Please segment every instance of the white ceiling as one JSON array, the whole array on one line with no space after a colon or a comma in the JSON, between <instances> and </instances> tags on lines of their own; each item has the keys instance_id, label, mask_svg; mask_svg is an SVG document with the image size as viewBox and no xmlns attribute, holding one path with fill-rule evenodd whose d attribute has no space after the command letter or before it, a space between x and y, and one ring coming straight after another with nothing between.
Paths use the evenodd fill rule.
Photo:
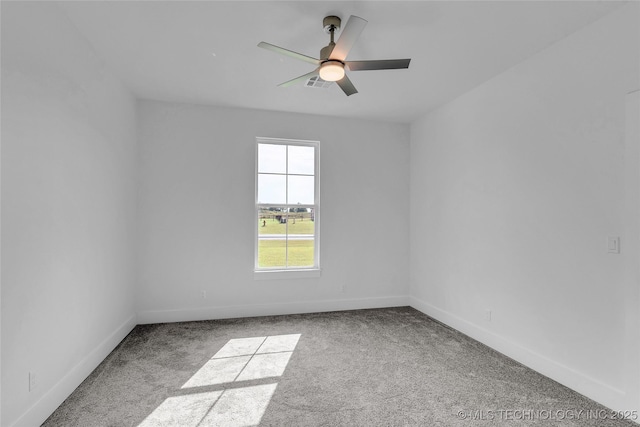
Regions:
<instances>
[{"instance_id":1,"label":"white ceiling","mask_svg":"<svg viewBox=\"0 0 640 427\"><path fill-rule=\"evenodd\" d=\"M104 61L138 98L329 115L408 123L435 107L453 99L618 7L623 3L602 1L507 1L490 2L414 1L362 1L346 2L324 1L125 1L74 1L59 3L74 24L86 37ZM314 66L256 47L261 40L317 58L320 50L329 41L322 28L322 18L334 14L345 20L353 13L369 21L347 60L413 58L409 70L360 71L348 73L359 93L347 98L335 84L328 89L308 88L302 85L280 89L277 84L311 71Z\"/></svg>"}]
</instances>

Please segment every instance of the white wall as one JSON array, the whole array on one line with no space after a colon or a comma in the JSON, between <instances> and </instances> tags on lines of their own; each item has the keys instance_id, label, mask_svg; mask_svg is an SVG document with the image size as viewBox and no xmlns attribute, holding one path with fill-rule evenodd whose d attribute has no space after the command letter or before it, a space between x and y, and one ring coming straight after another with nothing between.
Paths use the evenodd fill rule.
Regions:
<instances>
[{"instance_id":1,"label":"white wall","mask_svg":"<svg viewBox=\"0 0 640 427\"><path fill-rule=\"evenodd\" d=\"M2 425L38 426L134 326L134 251L136 131L135 101L125 88L114 78L56 6L49 3L2 2L2 213ZM29 393L28 372L36 374L36 388Z\"/></svg>"},{"instance_id":2,"label":"white wall","mask_svg":"<svg viewBox=\"0 0 640 427\"><path fill-rule=\"evenodd\" d=\"M638 3L617 10L412 124L410 149L411 165L411 262L410 285L412 305L577 390L611 407L627 409L630 388L626 377L631 367L625 357L626 345L626 305L638 309L640 301L627 302L624 256L606 253L606 236L622 236L622 249L630 236L625 235L625 138L625 94L639 87L639 46ZM491 322L485 319L486 310L492 310Z\"/></svg>"},{"instance_id":3,"label":"white wall","mask_svg":"<svg viewBox=\"0 0 640 427\"><path fill-rule=\"evenodd\" d=\"M384 306L407 304L408 287L409 125L391 124L296 114L141 101L138 109L140 157L139 252L139 283L137 300L140 322L150 322ZM321 277L312 279L254 280L254 206L255 136L320 140L321 244ZM201 298L201 290L207 291L207 299Z\"/></svg>"}]
</instances>

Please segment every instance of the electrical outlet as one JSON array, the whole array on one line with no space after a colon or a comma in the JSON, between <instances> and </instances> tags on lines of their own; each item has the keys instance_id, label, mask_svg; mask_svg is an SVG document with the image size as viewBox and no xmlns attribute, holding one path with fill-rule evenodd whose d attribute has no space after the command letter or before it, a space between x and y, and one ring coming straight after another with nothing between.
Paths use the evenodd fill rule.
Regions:
<instances>
[{"instance_id":1,"label":"electrical outlet","mask_svg":"<svg viewBox=\"0 0 640 427\"><path fill-rule=\"evenodd\" d=\"M491 310L485 310L485 320L487 321L491 321L492 317L492 313Z\"/></svg>"},{"instance_id":2,"label":"electrical outlet","mask_svg":"<svg viewBox=\"0 0 640 427\"><path fill-rule=\"evenodd\" d=\"M344 293L346 292L347 286L346 284L343 284L341 288L341 292Z\"/></svg>"},{"instance_id":3,"label":"electrical outlet","mask_svg":"<svg viewBox=\"0 0 640 427\"><path fill-rule=\"evenodd\" d=\"M29 392L33 391L36 387L37 385L36 378L36 374L33 372L29 372L28 376L29 380Z\"/></svg>"},{"instance_id":4,"label":"electrical outlet","mask_svg":"<svg viewBox=\"0 0 640 427\"><path fill-rule=\"evenodd\" d=\"M205 299L207 298L207 292L204 290L202 290L201 293L202 298Z\"/></svg>"}]
</instances>

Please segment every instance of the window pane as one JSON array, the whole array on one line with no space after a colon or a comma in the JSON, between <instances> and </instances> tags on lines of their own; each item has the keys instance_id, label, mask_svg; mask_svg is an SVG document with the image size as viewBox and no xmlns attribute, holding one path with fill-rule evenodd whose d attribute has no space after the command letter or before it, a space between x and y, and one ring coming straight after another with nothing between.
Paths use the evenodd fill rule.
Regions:
<instances>
[{"instance_id":1,"label":"window pane","mask_svg":"<svg viewBox=\"0 0 640 427\"><path fill-rule=\"evenodd\" d=\"M288 214L285 208L275 207L263 207L259 209L258 218L258 266L262 268L286 267L286 238Z\"/></svg>"},{"instance_id":2,"label":"window pane","mask_svg":"<svg viewBox=\"0 0 640 427\"><path fill-rule=\"evenodd\" d=\"M258 144L258 173L286 173L286 146L282 145L266 144Z\"/></svg>"},{"instance_id":3,"label":"window pane","mask_svg":"<svg viewBox=\"0 0 640 427\"><path fill-rule=\"evenodd\" d=\"M293 207L289 209L288 218L288 232L291 238L298 238L300 237L313 238L315 231L315 224L312 219L313 217L310 208L303 208Z\"/></svg>"},{"instance_id":4,"label":"window pane","mask_svg":"<svg viewBox=\"0 0 640 427\"><path fill-rule=\"evenodd\" d=\"M258 203L267 203L282 204L286 203L286 175L270 175L258 174Z\"/></svg>"},{"instance_id":5,"label":"window pane","mask_svg":"<svg viewBox=\"0 0 640 427\"><path fill-rule=\"evenodd\" d=\"M284 238L265 238L259 237L258 244L258 267L263 268L286 267L286 240Z\"/></svg>"},{"instance_id":6,"label":"window pane","mask_svg":"<svg viewBox=\"0 0 640 427\"><path fill-rule=\"evenodd\" d=\"M315 224L313 216L310 208L303 208L291 207L288 219L288 243L287 247L288 253L288 267L314 267L314 244Z\"/></svg>"},{"instance_id":7,"label":"window pane","mask_svg":"<svg viewBox=\"0 0 640 427\"><path fill-rule=\"evenodd\" d=\"M299 174L314 175L314 155L315 151L314 147L300 146L289 146L288 159L289 166L288 173L291 174Z\"/></svg>"},{"instance_id":8,"label":"window pane","mask_svg":"<svg viewBox=\"0 0 640 427\"><path fill-rule=\"evenodd\" d=\"M314 267L314 238L294 238L294 236L289 236L288 247L288 266L293 267Z\"/></svg>"},{"instance_id":9,"label":"window pane","mask_svg":"<svg viewBox=\"0 0 640 427\"><path fill-rule=\"evenodd\" d=\"M259 209L258 218L258 235L263 236L270 237L274 235L280 235L284 236L286 234L287 226L286 222L287 220L287 213L285 208L271 207L264 207Z\"/></svg>"},{"instance_id":10,"label":"window pane","mask_svg":"<svg viewBox=\"0 0 640 427\"><path fill-rule=\"evenodd\" d=\"M288 176L288 204L314 204L314 176Z\"/></svg>"}]
</instances>

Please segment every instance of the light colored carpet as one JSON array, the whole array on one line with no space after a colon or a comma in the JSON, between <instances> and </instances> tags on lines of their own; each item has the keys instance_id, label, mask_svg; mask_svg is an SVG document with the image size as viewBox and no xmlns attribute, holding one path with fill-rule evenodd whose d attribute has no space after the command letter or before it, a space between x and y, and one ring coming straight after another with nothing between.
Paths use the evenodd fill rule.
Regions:
<instances>
[{"instance_id":1,"label":"light colored carpet","mask_svg":"<svg viewBox=\"0 0 640 427\"><path fill-rule=\"evenodd\" d=\"M107 358L47 420L43 426L87 427L100 426L222 426L245 425L280 426L459 426L527 425L606 426L635 425L629 421L611 420L608 409L410 308L395 308L137 326Z\"/></svg>"}]
</instances>

